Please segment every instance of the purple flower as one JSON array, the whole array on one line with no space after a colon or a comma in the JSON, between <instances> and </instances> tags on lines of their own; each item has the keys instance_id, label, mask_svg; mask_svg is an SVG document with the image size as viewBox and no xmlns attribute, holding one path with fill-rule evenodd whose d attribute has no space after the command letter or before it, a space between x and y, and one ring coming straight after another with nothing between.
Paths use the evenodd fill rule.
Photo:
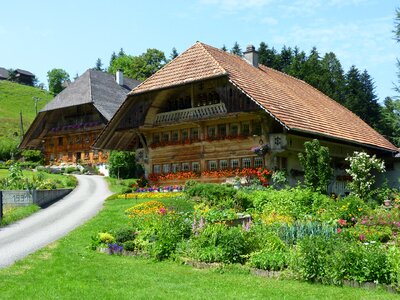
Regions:
<instances>
[{"instance_id":1,"label":"purple flower","mask_svg":"<svg viewBox=\"0 0 400 300\"><path fill-rule=\"evenodd\" d=\"M115 243L110 243L112 244L108 244L109 255L110 254L115 254L117 255L122 254L123 247L122 246Z\"/></svg>"}]
</instances>

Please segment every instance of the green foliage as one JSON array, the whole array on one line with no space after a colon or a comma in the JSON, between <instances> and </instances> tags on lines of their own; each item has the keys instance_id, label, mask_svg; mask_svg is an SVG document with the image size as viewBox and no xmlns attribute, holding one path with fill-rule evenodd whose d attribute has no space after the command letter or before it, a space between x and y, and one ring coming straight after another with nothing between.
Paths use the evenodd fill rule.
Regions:
<instances>
[{"instance_id":1,"label":"green foliage","mask_svg":"<svg viewBox=\"0 0 400 300\"><path fill-rule=\"evenodd\" d=\"M249 265L256 268L261 269L275 271L279 271L285 269L289 264L290 258L289 253L277 250L264 249L257 252L253 252L250 256L249 261Z\"/></svg>"},{"instance_id":2,"label":"green foliage","mask_svg":"<svg viewBox=\"0 0 400 300\"><path fill-rule=\"evenodd\" d=\"M115 242L115 238L110 233L106 232L103 232L98 234L98 237L101 243L106 244L112 243Z\"/></svg>"},{"instance_id":3,"label":"green foliage","mask_svg":"<svg viewBox=\"0 0 400 300\"><path fill-rule=\"evenodd\" d=\"M374 170L381 173L385 171L384 163L381 159L377 159L375 155L371 156L364 152L354 152L353 156L347 157L346 160L350 163L350 167L345 171L352 177L352 181L348 185L348 187L351 191L351 193L364 200L367 201L374 193L373 185L375 181L375 177L372 172Z\"/></svg>"},{"instance_id":4,"label":"green foliage","mask_svg":"<svg viewBox=\"0 0 400 300\"><path fill-rule=\"evenodd\" d=\"M238 191L232 187L226 185L212 184L207 183L205 184L197 184L193 185L186 189L185 188L185 193L190 197L199 197L204 204L211 206L215 206L222 209L235 207L236 205L234 197Z\"/></svg>"},{"instance_id":5,"label":"green foliage","mask_svg":"<svg viewBox=\"0 0 400 300\"><path fill-rule=\"evenodd\" d=\"M141 169L139 165L136 165L135 156L135 152L119 151L111 151L109 159L109 171L111 177L121 179L119 178L125 179L129 178L138 177Z\"/></svg>"},{"instance_id":6,"label":"green foliage","mask_svg":"<svg viewBox=\"0 0 400 300\"><path fill-rule=\"evenodd\" d=\"M43 155L40 150L23 150L21 154L25 161L35 162L39 162L43 161Z\"/></svg>"},{"instance_id":7,"label":"green foliage","mask_svg":"<svg viewBox=\"0 0 400 300\"><path fill-rule=\"evenodd\" d=\"M115 242L121 244L128 241L133 241L135 238L137 234L132 228L128 227L124 228L121 228L115 231L114 235L115 237Z\"/></svg>"},{"instance_id":8,"label":"green foliage","mask_svg":"<svg viewBox=\"0 0 400 300\"><path fill-rule=\"evenodd\" d=\"M120 53L110 63L108 70L108 72L114 74L118 70L122 70L127 77L139 80L144 80L149 77L165 65L166 61L165 55L162 51L155 49L147 49L147 51L141 55L137 56L128 55Z\"/></svg>"},{"instance_id":9,"label":"green foliage","mask_svg":"<svg viewBox=\"0 0 400 300\"><path fill-rule=\"evenodd\" d=\"M288 184L288 181L286 172L282 170L276 170L278 171L274 171L271 178L273 183L274 188L280 189L281 188L282 188Z\"/></svg>"},{"instance_id":10,"label":"green foliage","mask_svg":"<svg viewBox=\"0 0 400 300\"><path fill-rule=\"evenodd\" d=\"M397 290L400 290L400 251L399 247L394 246L390 246L388 249L387 254L387 259L388 265L390 272L390 281L392 285L396 287Z\"/></svg>"},{"instance_id":11,"label":"green foliage","mask_svg":"<svg viewBox=\"0 0 400 300\"><path fill-rule=\"evenodd\" d=\"M192 236L190 243L190 256L195 259L205 262L213 262L236 263L244 261L242 255L244 255L246 250L244 234L239 227L229 227L224 224L217 223L219 224L209 224L205 226L203 230L199 232L197 236Z\"/></svg>"},{"instance_id":12,"label":"green foliage","mask_svg":"<svg viewBox=\"0 0 400 300\"><path fill-rule=\"evenodd\" d=\"M313 141L306 142L304 143L305 149L305 153L299 153L299 159L305 173L304 177L304 181L305 185L315 191L325 193L327 192L327 188L332 176L333 170L330 164L329 148L321 146L318 140L314 139Z\"/></svg>"},{"instance_id":13,"label":"green foliage","mask_svg":"<svg viewBox=\"0 0 400 300\"><path fill-rule=\"evenodd\" d=\"M328 239L336 235L337 235L337 225L331 225L319 222L299 222L292 224L284 224L277 228L277 233L282 240L288 245L292 245L297 244L298 240L301 240L307 237L322 237Z\"/></svg>"},{"instance_id":14,"label":"green foliage","mask_svg":"<svg viewBox=\"0 0 400 300\"><path fill-rule=\"evenodd\" d=\"M243 53L239 44L237 43L239 42L235 42L233 47L232 48L230 52L233 54L240 56L243 56Z\"/></svg>"},{"instance_id":15,"label":"green foliage","mask_svg":"<svg viewBox=\"0 0 400 300\"><path fill-rule=\"evenodd\" d=\"M33 205L15 207L13 206L8 206L3 208L3 218L0 222L0 227L8 225L27 217L41 209L38 205L34 204L31 204Z\"/></svg>"},{"instance_id":16,"label":"green foliage","mask_svg":"<svg viewBox=\"0 0 400 300\"><path fill-rule=\"evenodd\" d=\"M399 147L400 147L400 99L394 99L387 97L384 101L384 105L382 108L379 128L381 133L393 143Z\"/></svg>"},{"instance_id":17,"label":"green foliage","mask_svg":"<svg viewBox=\"0 0 400 300\"><path fill-rule=\"evenodd\" d=\"M254 206L259 212L263 212L269 214L273 212L282 215L287 215L292 216L295 220L311 214L319 212L322 207L329 206L332 200L327 196L321 194L310 190L297 187L298 188L294 188L279 190L269 189L265 191L256 191L251 194Z\"/></svg>"},{"instance_id":18,"label":"green foliage","mask_svg":"<svg viewBox=\"0 0 400 300\"><path fill-rule=\"evenodd\" d=\"M60 93L64 88L63 83L69 80L70 78L69 74L64 70L55 68L47 72L47 74L49 90L53 95L56 95Z\"/></svg>"}]
</instances>

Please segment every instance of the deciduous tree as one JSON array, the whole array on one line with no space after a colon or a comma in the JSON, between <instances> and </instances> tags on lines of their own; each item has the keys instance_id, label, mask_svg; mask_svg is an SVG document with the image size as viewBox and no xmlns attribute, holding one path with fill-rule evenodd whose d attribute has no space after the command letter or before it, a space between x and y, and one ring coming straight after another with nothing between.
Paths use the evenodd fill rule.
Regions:
<instances>
[{"instance_id":1,"label":"deciduous tree","mask_svg":"<svg viewBox=\"0 0 400 300\"><path fill-rule=\"evenodd\" d=\"M55 68L47 72L49 91L55 95L59 93L64 89L63 84L65 82L69 80L70 79L69 74L64 70Z\"/></svg>"}]
</instances>

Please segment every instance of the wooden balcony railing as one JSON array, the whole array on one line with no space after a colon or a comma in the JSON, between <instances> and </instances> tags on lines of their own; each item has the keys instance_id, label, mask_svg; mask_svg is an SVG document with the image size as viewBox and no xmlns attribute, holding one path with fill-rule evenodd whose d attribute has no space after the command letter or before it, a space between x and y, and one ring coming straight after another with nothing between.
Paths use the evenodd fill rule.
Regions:
<instances>
[{"instance_id":1,"label":"wooden balcony railing","mask_svg":"<svg viewBox=\"0 0 400 300\"><path fill-rule=\"evenodd\" d=\"M219 103L212 105L204 106L182 110L178 110L170 112L162 113L157 114L153 125L159 125L169 123L173 123L185 121L189 121L210 118L227 114L227 110L224 103Z\"/></svg>"}]
</instances>

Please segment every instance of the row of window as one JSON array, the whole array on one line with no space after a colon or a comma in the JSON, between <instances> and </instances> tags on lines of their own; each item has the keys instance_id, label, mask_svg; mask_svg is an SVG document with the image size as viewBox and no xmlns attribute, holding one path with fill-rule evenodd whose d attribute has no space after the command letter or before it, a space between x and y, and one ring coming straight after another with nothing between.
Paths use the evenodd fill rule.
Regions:
<instances>
[{"instance_id":1,"label":"row of window","mask_svg":"<svg viewBox=\"0 0 400 300\"><path fill-rule=\"evenodd\" d=\"M247 168L256 168L264 166L263 157L245 157L243 158L225 159L215 160L211 160L207 161L207 170L211 171L228 169ZM171 172L174 173L181 171L187 171L200 172L200 162L196 161L194 162L183 162L168 164L157 164L153 165L153 173L158 174L162 173L166 174Z\"/></svg>"},{"instance_id":2,"label":"row of window","mask_svg":"<svg viewBox=\"0 0 400 300\"><path fill-rule=\"evenodd\" d=\"M94 136L92 136L88 134L85 135L80 135L64 137L61 136L56 139L57 141L57 145L59 146L63 146L64 142L65 141L67 145L80 144L84 144L82 143L89 144L91 143L91 140L94 140ZM55 139L53 138L51 138L49 142L50 147L54 147L55 143Z\"/></svg>"},{"instance_id":3,"label":"row of window","mask_svg":"<svg viewBox=\"0 0 400 300\"><path fill-rule=\"evenodd\" d=\"M83 153L79 152L75 153L76 159L81 159L88 160L90 157L90 151L84 151ZM67 155L68 160L71 161L72 161L73 157L73 153L71 152L66 153L58 153L57 158L59 161L63 160L64 155ZM97 150L93 150L93 159L97 159L99 156L99 151ZM50 160L54 160L56 157L57 156L53 153L51 153L50 156Z\"/></svg>"},{"instance_id":4,"label":"row of window","mask_svg":"<svg viewBox=\"0 0 400 300\"><path fill-rule=\"evenodd\" d=\"M242 123L220 124L212 126L208 126L206 129L207 138L222 137L230 136L234 137L240 135L246 136L252 134L257 135L261 135L262 131L260 122L240 122ZM167 142L170 141L176 142L182 140L182 141L190 139L192 140L196 140L200 139L200 128L187 128L179 130L167 131L153 134L153 143Z\"/></svg>"}]
</instances>

